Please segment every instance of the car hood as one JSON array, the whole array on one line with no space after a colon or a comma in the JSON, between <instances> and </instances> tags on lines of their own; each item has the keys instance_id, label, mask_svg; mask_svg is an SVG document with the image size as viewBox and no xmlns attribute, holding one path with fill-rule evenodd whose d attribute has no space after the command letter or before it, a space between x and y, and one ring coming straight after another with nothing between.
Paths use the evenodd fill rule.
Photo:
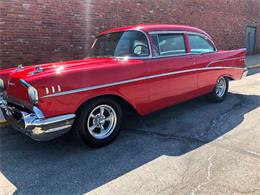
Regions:
<instances>
[{"instance_id":1,"label":"car hood","mask_svg":"<svg viewBox=\"0 0 260 195\"><path fill-rule=\"evenodd\" d=\"M106 82L112 82L115 78L112 76L104 78L107 72L112 72L123 66L127 67L129 68L124 70L126 75L127 70L131 70L131 65L135 63L140 63L144 62L141 60L122 58L85 58L87 59L79 60L51 63L45 64L28 66L16 68L8 69L0 71L0 76L4 81L5 88L6 94L10 97L15 97L15 99L22 100L25 102L28 102L28 94L27 89L29 84L38 90L39 96L43 96L46 95L45 87L49 87L50 88L60 86L64 92L66 90L71 90L77 88L85 87L89 85L96 85L104 82L104 79L107 79ZM95 76L103 74L103 76Z\"/></svg>"},{"instance_id":2,"label":"car hood","mask_svg":"<svg viewBox=\"0 0 260 195\"><path fill-rule=\"evenodd\" d=\"M98 66L106 66L114 64L119 62L120 61L115 58L85 58L87 59L70 61L58 62L45 64L26 66L21 68L13 69L9 75L9 78L18 79L30 80L47 75L58 74L62 74L68 71L72 71L75 69L79 70L80 69L96 68Z\"/></svg>"}]
</instances>

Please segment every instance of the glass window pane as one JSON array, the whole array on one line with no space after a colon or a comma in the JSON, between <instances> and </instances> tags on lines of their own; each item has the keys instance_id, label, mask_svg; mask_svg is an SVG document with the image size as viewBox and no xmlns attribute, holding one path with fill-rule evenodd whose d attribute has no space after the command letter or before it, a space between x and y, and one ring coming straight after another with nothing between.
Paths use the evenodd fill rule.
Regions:
<instances>
[{"instance_id":1,"label":"glass window pane","mask_svg":"<svg viewBox=\"0 0 260 195\"><path fill-rule=\"evenodd\" d=\"M214 52L215 50L215 49L209 40L206 39L198 35L189 35L190 46L191 48L191 53L203 53Z\"/></svg>"},{"instance_id":2,"label":"glass window pane","mask_svg":"<svg viewBox=\"0 0 260 195\"><path fill-rule=\"evenodd\" d=\"M160 51L160 55L163 56L173 55L184 54L186 53L186 51L184 37L182 34L159 34L158 37L159 47Z\"/></svg>"},{"instance_id":3,"label":"glass window pane","mask_svg":"<svg viewBox=\"0 0 260 195\"><path fill-rule=\"evenodd\" d=\"M92 48L92 56L98 56L100 57L107 56L126 57L124 56L133 57L142 57L149 56L149 51L148 42L146 37L143 33L136 31L126 31L124 32L119 32L111 33L104 35L98 37L95 43Z\"/></svg>"}]
</instances>

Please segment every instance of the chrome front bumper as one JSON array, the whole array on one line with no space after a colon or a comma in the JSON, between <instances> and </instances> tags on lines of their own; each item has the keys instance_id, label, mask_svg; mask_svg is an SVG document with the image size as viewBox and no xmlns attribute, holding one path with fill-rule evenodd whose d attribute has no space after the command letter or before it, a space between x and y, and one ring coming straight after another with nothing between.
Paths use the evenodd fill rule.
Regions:
<instances>
[{"instance_id":1,"label":"chrome front bumper","mask_svg":"<svg viewBox=\"0 0 260 195\"><path fill-rule=\"evenodd\" d=\"M16 129L25 134L31 137L32 139L40 141L46 141L51 140L64 134L68 132L71 128L73 124L76 114L68 114L54 117L45 119L45 118L41 111L36 107L33 108L33 112L29 113L19 110L14 107L8 106L7 101L3 99L0 99L0 107L7 122Z\"/></svg>"}]
</instances>

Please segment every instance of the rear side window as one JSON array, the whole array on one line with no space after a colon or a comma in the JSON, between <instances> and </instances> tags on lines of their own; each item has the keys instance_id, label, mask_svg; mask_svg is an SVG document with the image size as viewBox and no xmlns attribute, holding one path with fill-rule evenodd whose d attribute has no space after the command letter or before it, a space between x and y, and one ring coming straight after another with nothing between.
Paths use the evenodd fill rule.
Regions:
<instances>
[{"instance_id":1,"label":"rear side window","mask_svg":"<svg viewBox=\"0 0 260 195\"><path fill-rule=\"evenodd\" d=\"M191 53L199 54L202 53L214 52L215 51L215 47L212 44L208 39L198 35L188 35L189 37L190 45L191 49Z\"/></svg>"},{"instance_id":2,"label":"rear side window","mask_svg":"<svg viewBox=\"0 0 260 195\"><path fill-rule=\"evenodd\" d=\"M185 45L184 36L183 34L157 34L159 35L154 35L152 36L153 46L153 50L155 51L156 55L163 56L169 56L174 55L185 54L186 53L186 49Z\"/></svg>"}]
</instances>

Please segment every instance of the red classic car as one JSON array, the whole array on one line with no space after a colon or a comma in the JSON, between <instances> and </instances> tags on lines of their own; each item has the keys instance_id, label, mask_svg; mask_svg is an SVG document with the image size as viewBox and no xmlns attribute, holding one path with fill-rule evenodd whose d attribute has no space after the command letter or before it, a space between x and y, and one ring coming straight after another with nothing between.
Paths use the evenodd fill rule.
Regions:
<instances>
[{"instance_id":1,"label":"red classic car","mask_svg":"<svg viewBox=\"0 0 260 195\"><path fill-rule=\"evenodd\" d=\"M207 33L194 27L177 25L139 25L112 29L102 33L96 38L88 57L82 60L70 61L6 69L0 71L0 87L3 92L3 96L0 107L7 121L22 132L36 140L49 140L66 133L71 129L77 138L91 146L98 147L110 143L119 133L123 114L130 108L134 110L141 115L146 115L157 110L203 95L207 95L208 99L215 102L220 102L224 100L228 91L229 81L240 79L248 74L245 65L246 49L227 51L218 51L211 38Z\"/></svg>"}]
</instances>

